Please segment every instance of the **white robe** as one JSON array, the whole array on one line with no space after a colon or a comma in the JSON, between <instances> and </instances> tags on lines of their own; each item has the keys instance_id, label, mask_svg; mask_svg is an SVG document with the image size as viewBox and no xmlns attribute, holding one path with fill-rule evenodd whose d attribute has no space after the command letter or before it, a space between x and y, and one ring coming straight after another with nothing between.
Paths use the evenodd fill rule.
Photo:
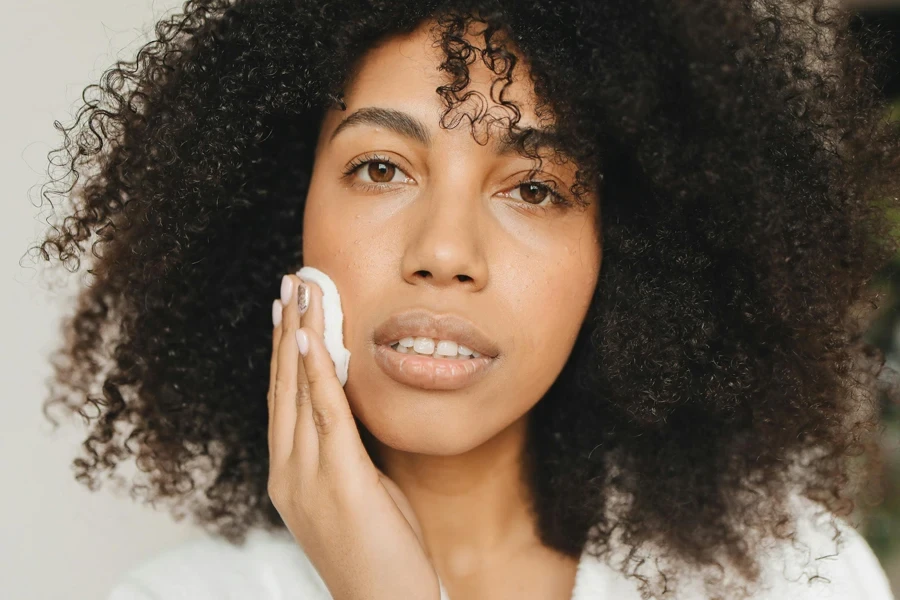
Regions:
<instances>
[{"instance_id":1,"label":"white robe","mask_svg":"<svg viewBox=\"0 0 900 600\"><path fill-rule=\"evenodd\" d=\"M333 600L326 586L300 547L286 531L275 533L253 529L243 546L236 546L218 538L204 537L175 548L136 566L121 576L106 600ZM836 521L843 532L839 545L833 541L833 528L820 525L829 522L830 515L823 512L815 517L812 510L821 511L820 507L803 498L798 500L797 543L776 545L762 560L764 591L753 597L762 600L893 600L886 575L864 538L842 518ZM584 550L579 561L572 600L640 600L636 579L626 577L606 563L596 559ZM700 588L681 593L678 600L700 600L705 597Z\"/></svg>"}]
</instances>

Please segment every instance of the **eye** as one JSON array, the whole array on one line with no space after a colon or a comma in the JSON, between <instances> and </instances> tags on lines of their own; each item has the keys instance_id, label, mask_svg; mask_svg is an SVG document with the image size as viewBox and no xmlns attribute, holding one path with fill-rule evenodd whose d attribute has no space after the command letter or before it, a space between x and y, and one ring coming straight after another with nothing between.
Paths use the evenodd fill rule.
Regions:
<instances>
[{"instance_id":1,"label":"eye","mask_svg":"<svg viewBox=\"0 0 900 600\"><path fill-rule=\"evenodd\" d=\"M359 172L370 179L367 181L377 183L388 183L393 181L395 176L404 173L395 165L386 161L367 161L365 169L360 168Z\"/></svg>"},{"instance_id":2,"label":"eye","mask_svg":"<svg viewBox=\"0 0 900 600\"><path fill-rule=\"evenodd\" d=\"M520 199L532 204L539 204L550 195L551 191L548 187L537 182L529 181L520 184L513 189L513 194L517 191Z\"/></svg>"},{"instance_id":3,"label":"eye","mask_svg":"<svg viewBox=\"0 0 900 600\"><path fill-rule=\"evenodd\" d=\"M550 198L550 204L569 205L570 201L555 190L556 185L551 182L547 182L528 180L520 183L506 193L511 197L521 200L531 205L540 205L548 198Z\"/></svg>"},{"instance_id":4,"label":"eye","mask_svg":"<svg viewBox=\"0 0 900 600\"><path fill-rule=\"evenodd\" d=\"M349 178L357 178L360 183L372 185L378 185L394 183L405 183L411 181L411 178L393 162L385 158L374 156L363 156L351 162L344 171L344 175Z\"/></svg>"}]
</instances>

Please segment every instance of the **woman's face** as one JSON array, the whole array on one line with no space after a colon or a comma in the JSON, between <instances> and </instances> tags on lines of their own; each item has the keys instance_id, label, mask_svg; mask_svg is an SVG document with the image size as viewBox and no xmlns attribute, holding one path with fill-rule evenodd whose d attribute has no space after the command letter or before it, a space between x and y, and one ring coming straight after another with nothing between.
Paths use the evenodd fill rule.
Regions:
<instances>
[{"instance_id":1,"label":"woman's face","mask_svg":"<svg viewBox=\"0 0 900 600\"><path fill-rule=\"evenodd\" d=\"M408 36L393 38L366 54L345 94L346 111L330 110L323 121L304 215L303 264L321 269L333 279L341 295L344 312L344 343L352 354L346 391L353 413L381 443L400 451L445 455L458 454L479 446L527 414L552 384L568 358L592 297L601 263L596 195L588 197L589 207L556 205L549 189L521 182L551 180L568 199L576 166L544 160L541 172L527 178L536 161L497 147L498 130L491 130L490 144L478 144L465 118L457 128L443 129L438 125L445 106L434 89L448 81L438 69L441 56L425 26ZM428 330L427 317L461 317L482 333L484 339L470 344L497 356L457 362L399 353L386 345L408 335L381 327L390 317L415 308L424 312L406 324L426 337L458 342L466 333L460 329ZM521 109L520 127L547 128L533 113L533 90L520 63L506 96ZM470 66L471 89L480 92L494 115L511 114L489 99L493 74L478 60ZM418 350L428 352L428 342L419 342ZM453 349L452 344L443 343L436 350Z\"/></svg>"}]
</instances>

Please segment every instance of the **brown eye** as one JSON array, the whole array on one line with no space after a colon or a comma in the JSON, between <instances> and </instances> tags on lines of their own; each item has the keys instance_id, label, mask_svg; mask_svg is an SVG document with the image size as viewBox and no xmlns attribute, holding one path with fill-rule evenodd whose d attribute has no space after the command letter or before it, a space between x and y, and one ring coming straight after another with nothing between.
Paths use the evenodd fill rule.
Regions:
<instances>
[{"instance_id":1,"label":"brown eye","mask_svg":"<svg viewBox=\"0 0 900 600\"><path fill-rule=\"evenodd\" d=\"M350 162L343 171L343 176L349 184L361 189L383 191L396 190L399 188L394 184L416 184L415 180L410 177L397 165L389 159L373 155L366 155Z\"/></svg>"},{"instance_id":2,"label":"brown eye","mask_svg":"<svg viewBox=\"0 0 900 600\"><path fill-rule=\"evenodd\" d=\"M373 182L380 183L387 183L392 181L396 171L396 167L389 163L376 161L372 161L368 163L367 173Z\"/></svg>"},{"instance_id":3,"label":"brown eye","mask_svg":"<svg viewBox=\"0 0 900 600\"><path fill-rule=\"evenodd\" d=\"M519 185L520 195L523 200L530 203L539 204L545 199L549 193L548 187L532 182L526 182Z\"/></svg>"}]
</instances>

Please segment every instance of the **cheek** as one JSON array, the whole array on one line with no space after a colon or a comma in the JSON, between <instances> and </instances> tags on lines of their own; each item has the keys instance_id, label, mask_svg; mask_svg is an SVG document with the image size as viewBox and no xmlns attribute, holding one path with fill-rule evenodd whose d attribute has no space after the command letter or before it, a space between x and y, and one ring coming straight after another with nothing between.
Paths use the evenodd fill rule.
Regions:
<instances>
[{"instance_id":1,"label":"cheek","mask_svg":"<svg viewBox=\"0 0 900 600\"><path fill-rule=\"evenodd\" d=\"M379 282L386 281L386 271L390 262L378 248L380 244L362 218L357 218L353 211L347 211L335 191L322 189L312 186L304 210L303 222L302 253L304 265L313 266L328 274L334 282L340 295L344 317L343 328L344 344L351 351L350 370L351 378L370 338L372 324L367 321L367 316L377 309Z\"/></svg>"},{"instance_id":2,"label":"cheek","mask_svg":"<svg viewBox=\"0 0 900 600\"><path fill-rule=\"evenodd\" d=\"M341 217L340 212L336 210L337 202L328 202L323 197L328 195L313 184L310 189L304 208L303 223L302 250L305 264L316 266L329 257L342 252L345 247L350 246L346 242L347 219Z\"/></svg>"},{"instance_id":3,"label":"cheek","mask_svg":"<svg viewBox=\"0 0 900 600\"><path fill-rule=\"evenodd\" d=\"M581 326L590 304L596 287L599 269L599 255L597 249L580 252L568 252L544 263L542 269L531 268L534 275L527 287L521 291L518 317L522 322L531 324L527 330L534 343L542 345L547 350L559 345L566 346L569 338L573 340Z\"/></svg>"},{"instance_id":4,"label":"cheek","mask_svg":"<svg viewBox=\"0 0 900 600\"><path fill-rule=\"evenodd\" d=\"M390 231L371 218L372 209L363 202L342 196L344 192L340 187L320 184L314 176L304 208L302 249L305 262L312 265L313 261L353 264L360 273L382 260L389 251L392 238Z\"/></svg>"},{"instance_id":5,"label":"cheek","mask_svg":"<svg viewBox=\"0 0 900 600\"><path fill-rule=\"evenodd\" d=\"M595 249L593 256L563 255L544 263L545 269L532 269L533 278L519 289L519 300L514 310L516 322L528 325L520 330L515 359L521 378L516 385L521 389L546 390L562 369L572 350L592 300L597 281L599 260L599 255Z\"/></svg>"}]
</instances>

